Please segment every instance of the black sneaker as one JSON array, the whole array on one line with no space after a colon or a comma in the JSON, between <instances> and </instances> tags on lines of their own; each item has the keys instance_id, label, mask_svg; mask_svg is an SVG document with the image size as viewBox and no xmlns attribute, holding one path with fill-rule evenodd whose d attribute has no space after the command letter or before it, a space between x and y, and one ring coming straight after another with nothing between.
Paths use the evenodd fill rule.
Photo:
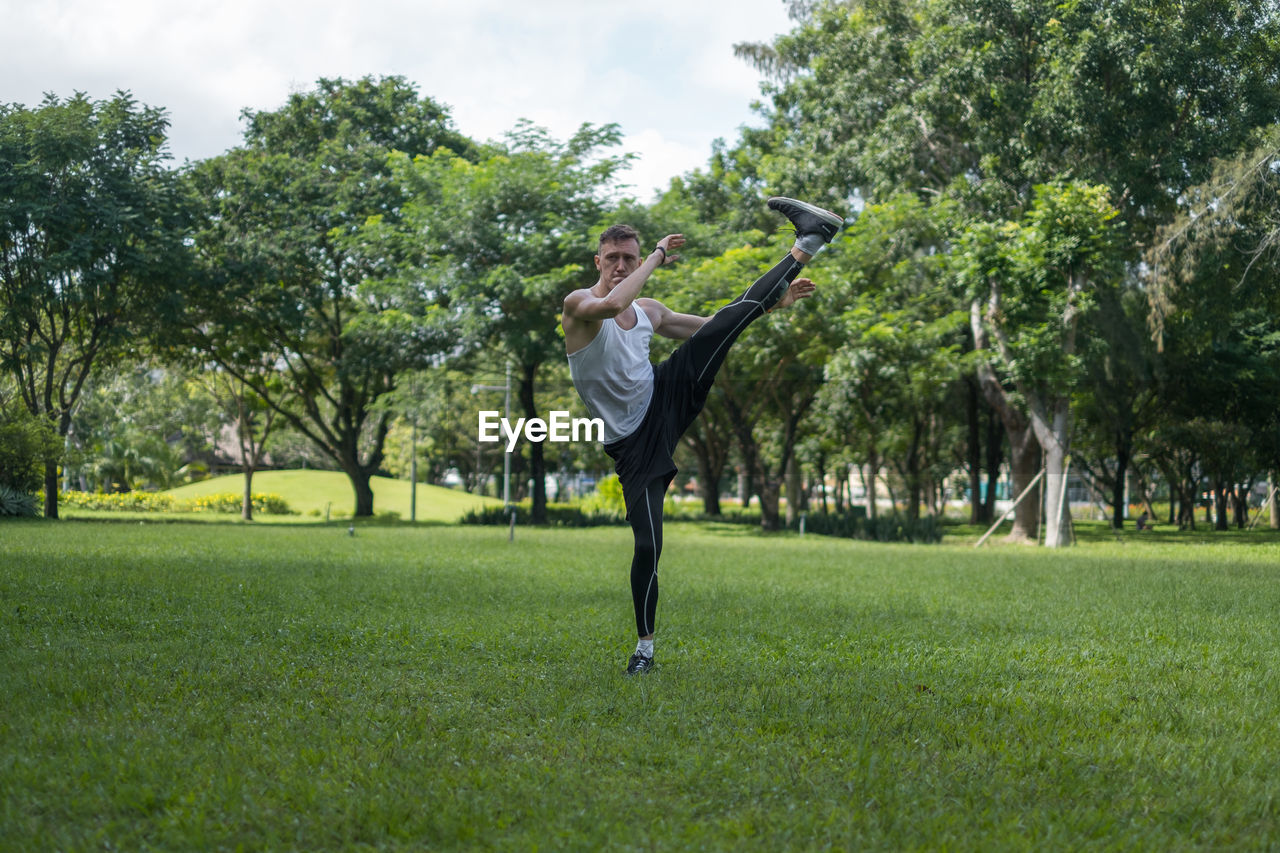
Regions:
<instances>
[{"instance_id":1,"label":"black sneaker","mask_svg":"<svg viewBox=\"0 0 1280 853\"><path fill-rule=\"evenodd\" d=\"M653 657L646 657L638 653L631 655L626 671L626 675L633 675L647 673L655 667Z\"/></svg>"},{"instance_id":2,"label":"black sneaker","mask_svg":"<svg viewBox=\"0 0 1280 853\"><path fill-rule=\"evenodd\" d=\"M844 226L844 219L839 214L798 200L782 197L771 197L767 202L768 207L785 215L795 225L797 236L808 234L818 234L829 244Z\"/></svg>"}]
</instances>

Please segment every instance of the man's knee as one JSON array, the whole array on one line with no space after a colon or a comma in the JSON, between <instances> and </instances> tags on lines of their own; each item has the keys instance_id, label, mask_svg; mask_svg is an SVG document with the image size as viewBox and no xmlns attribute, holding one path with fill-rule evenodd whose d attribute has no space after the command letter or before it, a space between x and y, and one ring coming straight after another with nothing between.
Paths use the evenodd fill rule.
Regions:
<instances>
[{"instance_id":1,"label":"man's knee","mask_svg":"<svg viewBox=\"0 0 1280 853\"><path fill-rule=\"evenodd\" d=\"M660 554L661 544L651 530L644 531L635 530L634 550L637 564L650 565Z\"/></svg>"}]
</instances>

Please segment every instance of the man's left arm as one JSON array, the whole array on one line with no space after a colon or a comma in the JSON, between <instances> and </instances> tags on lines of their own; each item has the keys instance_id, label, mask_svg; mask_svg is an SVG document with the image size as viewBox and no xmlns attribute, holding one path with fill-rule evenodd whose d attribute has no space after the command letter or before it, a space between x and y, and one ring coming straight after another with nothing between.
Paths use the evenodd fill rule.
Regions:
<instances>
[{"instance_id":1,"label":"man's left arm","mask_svg":"<svg viewBox=\"0 0 1280 853\"><path fill-rule=\"evenodd\" d=\"M656 334L678 340L687 340L712 318L674 312L658 301L650 299L640 299L637 303L643 303L650 316ZM772 310L790 307L800 300L812 296L817 288L809 278L796 278Z\"/></svg>"},{"instance_id":2,"label":"man's left arm","mask_svg":"<svg viewBox=\"0 0 1280 853\"><path fill-rule=\"evenodd\" d=\"M653 323L655 334L681 341L686 340L701 328L711 318L675 312L655 300L654 304L660 317L658 322Z\"/></svg>"}]
</instances>

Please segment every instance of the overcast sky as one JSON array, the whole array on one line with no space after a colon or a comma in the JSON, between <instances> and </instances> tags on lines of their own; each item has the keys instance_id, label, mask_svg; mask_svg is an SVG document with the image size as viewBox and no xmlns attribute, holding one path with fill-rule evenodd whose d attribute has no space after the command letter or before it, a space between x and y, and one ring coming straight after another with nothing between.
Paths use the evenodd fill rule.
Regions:
<instances>
[{"instance_id":1,"label":"overcast sky","mask_svg":"<svg viewBox=\"0 0 1280 853\"><path fill-rule=\"evenodd\" d=\"M734 42L767 41L790 28L784 0L691 0L657 3L606 3L583 0L369 0L341 3L330 0L185 0L0 0L0 101L35 106L47 91L64 98L78 89L97 99L126 88L142 103L167 108L171 120L170 149L176 163L216 155L241 142L241 109L270 110L281 106L290 92L309 89L319 77L402 74L424 93L449 106L458 131L481 140L496 139L526 117L563 140L584 122L620 124L625 137L624 149L641 155L625 179L645 202L672 177L705 164L714 138L736 139L739 126L759 123L749 104L760 97L758 72L733 56Z\"/></svg>"}]
</instances>

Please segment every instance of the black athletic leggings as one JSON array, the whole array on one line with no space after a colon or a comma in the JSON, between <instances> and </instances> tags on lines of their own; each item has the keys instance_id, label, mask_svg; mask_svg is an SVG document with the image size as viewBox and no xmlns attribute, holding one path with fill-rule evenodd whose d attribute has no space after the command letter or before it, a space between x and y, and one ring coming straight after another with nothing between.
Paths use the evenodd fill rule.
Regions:
<instances>
[{"instance_id":1,"label":"black athletic leggings","mask_svg":"<svg viewBox=\"0 0 1280 853\"><path fill-rule=\"evenodd\" d=\"M743 293L719 311L655 370L655 390L650 406L662 407L647 416L640 430L659 430L664 461L637 466L637 470L646 472L635 481L623 483L634 541L631 582L638 636L654 634L658 587L657 568L662 548L662 512L664 496L675 470L669 461L680 438L699 412L729 349L744 329L778 302L803 266L789 254ZM641 436L636 447L654 447Z\"/></svg>"}]
</instances>

